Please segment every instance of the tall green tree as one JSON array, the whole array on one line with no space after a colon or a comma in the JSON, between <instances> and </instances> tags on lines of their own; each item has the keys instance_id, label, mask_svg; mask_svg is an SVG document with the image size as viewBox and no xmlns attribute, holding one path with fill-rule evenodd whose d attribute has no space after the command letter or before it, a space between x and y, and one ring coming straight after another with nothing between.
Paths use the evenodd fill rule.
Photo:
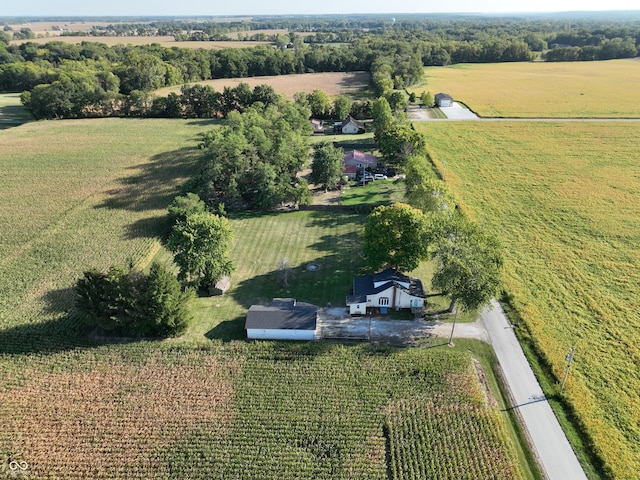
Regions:
<instances>
[{"instance_id":1,"label":"tall green tree","mask_svg":"<svg viewBox=\"0 0 640 480\"><path fill-rule=\"evenodd\" d=\"M377 143L385 133L395 122L392 111L388 101L385 97L379 97L372 105L372 114L374 130L374 136Z\"/></svg>"},{"instance_id":2,"label":"tall green tree","mask_svg":"<svg viewBox=\"0 0 640 480\"><path fill-rule=\"evenodd\" d=\"M421 102L427 107L432 107L434 104L434 99L433 94L429 91L423 91L420 98L421 98Z\"/></svg>"},{"instance_id":3,"label":"tall green tree","mask_svg":"<svg viewBox=\"0 0 640 480\"><path fill-rule=\"evenodd\" d=\"M406 176L405 185L407 199L409 204L425 213L429 213L435 216L452 216L455 212L455 200L446 183L435 177L433 171L431 162L423 155L413 155L408 159L405 171Z\"/></svg>"},{"instance_id":4,"label":"tall green tree","mask_svg":"<svg viewBox=\"0 0 640 480\"><path fill-rule=\"evenodd\" d=\"M318 142L314 147L311 176L312 183L324 186L325 190L330 189L334 189L337 185L343 170L343 152L342 148L335 148L330 141Z\"/></svg>"},{"instance_id":5,"label":"tall green tree","mask_svg":"<svg viewBox=\"0 0 640 480\"><path fill-rule=\"evenodd\" d=\"M436 230L434 246L434 254L437 264L432 281L433 288L441 291L451 299L449 311L453 311L455 304L459 303L463 310L474 310L483 305L488 304L493 297L498 294L502 285L500 272L503 262L501 247L496 237L483 231L460 214L452 218L443 219Z\"/></svg>"},{"instance_id":6,"label":"tall green tree","mask_svg":"<svg viewBox=\"0 0 640 480\"><path fill-rule=\"evenodd\" d=\"M179 220L174 226L167 242L167 247L174 255L174 260L179 269L178 279L197 287L208 287L215 284L219 279L226 275L230 275L234 268L230 255L231 242L233 241L233 229L228 219L211 213L203 212L188 215L184 220Z\"/></svg>"},{"instance_id":7,"label":"tall green tree","mask_svg":"<svg viewBox=\"0 0 640 480\"><path fill-rule=\"evenodd\" d=\"M387 266L408 272L417 268L421 260L427 259L429 255L432 231L428 217L419 210L403 203L395 203L389 206L379 206L370 214L364 229L363 242L363 251L368 265L375 269Z\"/></svg>"},{"instance_id":8,"label":"tall green tree","mask_svg":"<svg viewBox=\"0 0 640 480\"><path fill-rule=\"evenodd\" d=\"M388 101L390 107L393 112L404 111L407 106L407 97L403 92L398 90L394 90L387 93L385 97Z\"/></svg>"},{"instance_id":9,"label":"tall green tree","mask_svg":"<svg viewBox=\"0 0 640 480\"><path fill-rule=\"evenodd\" d=\"M206 211L206 205L197 194L190 192L183 196L176 196L168 208L168 214L172 224L179 220L185 220L189 215L197 213L202 213Z\"/></svg>"},{"instance_id":10,"label":"tall green tree","mask_svg":"<svg viewBox=\"0 0 640 480\"><path fill-rule=\"evenodd\" d=\"M406 165L408 158L414 155L426 155L426 141L424 136L415 130L411 124L407 122L395 122L390 127L383 131L377 140L378 148L384 158L386 163L391 166L402 168Z\"/></svg>"},{"instance_id":11,"label":"tall green tree","mask_svg":"<svg viewBox=\"0 0 640 480\"><path fill-rule=\"evenodd\" d=\"M138 318L134 328L136 334L146 336L173 336L182 334L186 329L192 318L188 308L188 302L193 296L193 290L183 291L175 276L160 263L153 263L147 276L143 278L142 286L138 300L140 306L137 310Z\"/></svg>"},{"instance_id":12,"label":"tall green tree","mask_svg":"<svg viewBox=\"0 0 640 480\"><path fill-rule=\"evenodd\" d=\"M344 120L350 113L353 102L349 97L343 95L335 98L333 102L333 118L341 120Z\"/></svg>"},{"instance_id":13,"label":"tall green tree","mask_svg":"<svg viewBox=\"0 0 640 480\"><path fill-rule=\"evenodd\" d=\"M330 118L332 111L332 107L330 98L327 93L321 90L317 89L311 93L307 95L307 99L308 105L311 110L311 114L314 118L325 119Z\"/></svg>"},{"instance_id":14,"label":"tall green tree","mask_svg":"<svg viewBox=\"0 0 640 480\"><path fill-rule=\"evenodd\" d=\"M148 275L136 270L113 266L105 273L94 270L87 271L76 285L76 308L89 326L97 326L109 333L131 336L171 336L181 334L186 328L191 318L188 308L188 302L192 295L192 291L183 291L177 279L162 265L154 262Z\"/></svg>"}]
</instances>

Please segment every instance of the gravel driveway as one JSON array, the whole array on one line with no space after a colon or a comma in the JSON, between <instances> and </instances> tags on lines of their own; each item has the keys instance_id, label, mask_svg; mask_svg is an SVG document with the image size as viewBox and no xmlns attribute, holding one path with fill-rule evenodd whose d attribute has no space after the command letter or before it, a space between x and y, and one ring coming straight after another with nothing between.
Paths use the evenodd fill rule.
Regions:
<instances>
[{"instance_id":1,"label":"gravel driveway","mask_svg":"<svg viewBox=\"0 0 640 480\"><path fill-rule=\"evenodd\" d=\"M351 317L346 308L326 308L319 311L319 339L335 339L357 341L369 341L404 345L411 344L422 338L449 338L453 324L421 319L415 320L391 320L386 317L373 316L357 317ZM488 335L481 322L477 321L473 323L457 323L454 330L454 338L472 338L488 342Z\"/></svg>"}]
</instances>

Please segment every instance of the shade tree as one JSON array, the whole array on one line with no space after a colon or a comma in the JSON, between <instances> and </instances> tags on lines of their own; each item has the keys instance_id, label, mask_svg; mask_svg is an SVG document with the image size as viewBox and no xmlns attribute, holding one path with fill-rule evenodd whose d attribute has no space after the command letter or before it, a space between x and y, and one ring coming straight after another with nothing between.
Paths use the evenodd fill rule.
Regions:
<instances>
[{"instance_id":1,"label":"shade tree","mask_svg":"<svg viewBox=\"0 0 640 480\"><path fill-rule=\"evenodd\" d=\"M363 252L368 265L374 269L378 269L387 266L406 271L411 271L417 268L420 262L429 257L432 231L429 218L419 210L403 203L395 203L388 206L380 206L374 209L368 218L364 228L363 241Z\"/></svg>"},{"instance_id":2,"label":"shade tree","mask_svg":"<svg viewBox=\"0 0 640 480\"><path fill-rule=\"evenodd\" d=\"M167 241L167 247L174 255L174 261L179 268L178 280L198 288L205 288L213 285L224 276L230 275L234 268L230 255L231 243L233 239L233 230L229 221L224 217L205 212L190 214L176 222Z\"/></svg>"},{"instance_id":3,"label":"shade tree","mask_svg":"<svg viewBox=\"0 0 640 480\"><path fill-rule=\"evenodd\" d=\"M474 310L490 302L493 297L499 293L502 283L500 273L503 261L500 243L495 236L485 232L479 227L460 214L453 217L440 220L434 229L434 255L436 266L432 281L432 287L450 298L449 311L453 311L455 305L459 304L463 310Z\"/></svg>"},{"instance_id":4,"label":"shade tree","mask_svg":"<svg viewBox=\"0 0 640 480\"><path fill-rule=\"evenodd\" d=\"M342 148L335 148L331 142L327 141L323 141L314 146L313 158L311 168L311 182L317 185L321 185L326 189L334 189L337 185L343 169L343 152Z\"/></svg>"}]
</instances>

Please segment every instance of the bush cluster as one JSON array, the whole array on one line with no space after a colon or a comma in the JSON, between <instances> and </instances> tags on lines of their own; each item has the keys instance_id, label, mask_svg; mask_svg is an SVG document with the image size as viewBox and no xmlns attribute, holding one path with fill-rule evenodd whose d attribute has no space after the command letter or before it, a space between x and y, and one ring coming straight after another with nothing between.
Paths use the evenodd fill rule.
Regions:
<instances>
[{"instance_id":1,"label":"bush cluster","mask_svg":"<svg viewBox=\"0 0 640 480\"><path fill-rule=\"evenodd\" d=\"M95 270L86 271L76 285L76 305L80 313L88 325L98 327L106 333L121 335L144 337L173 336L181 334L187 328L190 318L187 302L193 296L193 291L183 291L177 279L162 264L154 263L148 275L136 270L113 266L105 273Z\"/></svg>"}]
</instances>

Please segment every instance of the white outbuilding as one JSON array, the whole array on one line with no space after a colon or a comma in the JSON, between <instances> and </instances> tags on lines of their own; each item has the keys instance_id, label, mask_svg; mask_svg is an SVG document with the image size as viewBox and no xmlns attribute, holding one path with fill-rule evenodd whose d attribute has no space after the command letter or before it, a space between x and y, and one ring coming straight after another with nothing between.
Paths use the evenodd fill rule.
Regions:
<instances>
[{"instance_id":1,"label":"white outbuilding","mask_svg":"<svg viewBox=\"0 0 640 480\"><path fill-rule=\"evenodd\" d=\"M315 340L318 320L318 306L302 303L297 303L295 299L285 299L275 298L270 305L252 305L248 311L245 326L247 333L247 338L252 339L279 340Z\"/></svg>"},{"instance_id":2,"label":"white outbuilding","mask_svg":"<svg viewBox=\"0 0 640 480\"><path fill-rule=\"evenodd\" d=\"M445 93L439 93L435 95L435 102L437 106L441 108L444 107L449 107L453 106L453 98L449 95Z\"/></svg>"}]
</instances>

